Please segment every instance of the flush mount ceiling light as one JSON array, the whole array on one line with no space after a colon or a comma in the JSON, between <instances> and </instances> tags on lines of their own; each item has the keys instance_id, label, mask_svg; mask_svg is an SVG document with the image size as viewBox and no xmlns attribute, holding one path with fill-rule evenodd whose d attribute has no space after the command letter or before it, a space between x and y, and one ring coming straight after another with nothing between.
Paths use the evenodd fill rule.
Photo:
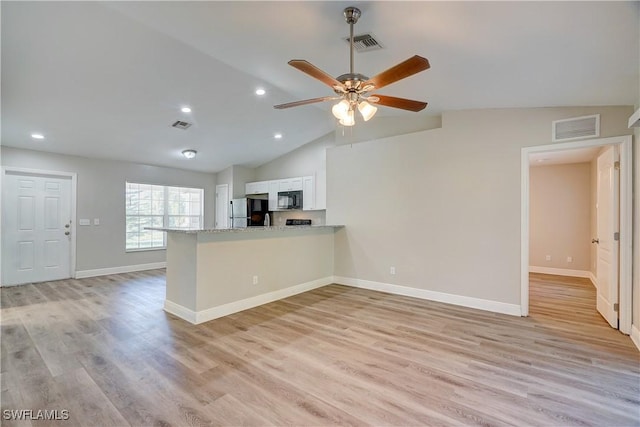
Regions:
<instances>
[{"instance_id":1,"label":"flush mount ceiling light","mask_svg":"<svg viewBox=\"0 0 640 427\"><path fill-rule=\"evenodd\" d=\"M264 89L260 88L259 88L254 92L257 93L255 94L260 96L265 95L266 91Z\"/></svg>"},{"instance_id":2,"label":"flush mount ceiling light","mask_svg":"<svg viewBox=\"0 0 640 427\"><path fill-rule=\"evenodd\" d=\"M39 133L32 133L31 136L34 139L40 140L44 139L44 135L43 135Z\"/></svg>"},{"instance_id":3,"label":"flush mount ceiling light","mask_svg":"<svg viewBox=\"0 0 640 427\"><path fill-rule=\"evenodd\" d=\"M184 113L190 113L192 111L190 107L186 106L185 106L181 108L181 111Z\"/></svg>"},{"instance_id":4,"label":"flush mount ceiling light","mask_svg":"<svg viewBox=\"0 0 640 427\"><path fill-rule=\"evenodd\" d=\"M354 72L354 40L353 27L361 15L361 11L354 7L347 7L343 12L345 18L350 27L350 72L334 78L305 60L290 60L288 64L331 87L338 96L330 96L304 100L273 106L277 109L283 109L327 101L341 100L331 108L333 114L342 126L353 126L355 122L355 111L357 108L365 122L375 115L377 108L374 104L417 112L425 108L428 103L419 101L376 94L368 95L368 93L430 68L430 64L426 58L416 55L371 78Z\"/></svg>"},{"instance_id":5,"label":"flush mount ceiling light","mask_svg":"<svg viewBox=\"0 0 640 427\"><path fill-rule=\"evenodd\" d=\"M182 154L185 158L190 159L196 157L197 151L192 149L187 149L183 151L182 150Z\"/></svg>"},{"instance_id":6,"label":"flush mount ceiling light","mask_svg":"<svg viewBox=\"0 0 640 427\"><path fill-rule=\"evenodd\" d=\"M275 133L274 136L275 139L280 139L284 136L280 133Z\"/></svg>"}]
</instances>

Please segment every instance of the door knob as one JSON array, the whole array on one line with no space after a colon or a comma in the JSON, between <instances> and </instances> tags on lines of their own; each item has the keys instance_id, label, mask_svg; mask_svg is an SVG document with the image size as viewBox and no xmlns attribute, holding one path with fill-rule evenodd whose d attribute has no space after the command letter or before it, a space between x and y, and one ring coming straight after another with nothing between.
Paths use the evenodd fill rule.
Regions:
<instances>
[{"instance_id":1,"label":"door knob","mask_svg":"<svg viewBox=\"0 0 640 427\"><path fill-rule=\"evenodd\" d=\"M597 238L593 238L595 239L592 239L591 243L594 243L599 244L599 239Z\"/></svg>"},{"instance_id":2,"label":"door knob","mask_svg":"<svg viewBox=\"0 0 640 427\"><path fill-rule=\"evenodd\" d=\"M65 228L69 228L70 226L70 224L65 224Z\"/></svg>"},{"instance_id":3,"label":"door knob","mask_svg":"<svg viewBox=\"0 0 640 427\"><path fill-rule=\"evenodd\" d=\"M70 233L69 231L65 231L65 235L67 236L71 234Z\"/></svg>"}]
</instances>

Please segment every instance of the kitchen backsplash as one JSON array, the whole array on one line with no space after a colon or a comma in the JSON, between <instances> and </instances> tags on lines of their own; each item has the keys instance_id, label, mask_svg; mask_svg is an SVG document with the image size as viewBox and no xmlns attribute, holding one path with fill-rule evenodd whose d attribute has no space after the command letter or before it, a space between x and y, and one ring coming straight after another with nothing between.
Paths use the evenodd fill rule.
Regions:
<instances>
[{"instance_id":1,"label":"kitchen backsplash","mask_svg":"<svg viewBox=\"0 0 640 427\"><path fill-rule=\"evenodd\" d=\"M326 210L312 211L293 210L291 211L277 211L273 212L273 217L271 223L275 226L285 225L287 219L312 219L312 225L326 225Z\"/></svg>"}]
</instances>

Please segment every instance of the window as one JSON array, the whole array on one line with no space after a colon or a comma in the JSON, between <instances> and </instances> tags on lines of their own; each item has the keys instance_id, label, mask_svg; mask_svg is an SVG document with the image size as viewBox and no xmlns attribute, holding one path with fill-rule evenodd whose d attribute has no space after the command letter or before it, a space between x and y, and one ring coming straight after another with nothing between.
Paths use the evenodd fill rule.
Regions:
<instances>
[{"instance_id":1,"label":"window","mask_svg":"<svg viewBox=\"0 0 640 427\"><path fill-rule=\"evenodd\" d=\"M126 182L126 250L142 250L166 247L165 233L160 231L145 230L146 227L193 228L201 228L203 223L203 189L165 186Z\"/></svg>"}]
</instances>

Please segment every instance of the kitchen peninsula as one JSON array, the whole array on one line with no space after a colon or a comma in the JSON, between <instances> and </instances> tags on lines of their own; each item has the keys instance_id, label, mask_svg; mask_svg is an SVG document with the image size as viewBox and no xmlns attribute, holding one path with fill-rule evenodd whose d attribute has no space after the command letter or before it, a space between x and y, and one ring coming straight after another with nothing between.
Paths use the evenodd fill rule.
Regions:
<instances>
[{"instance_id":1,"label":"kitchen peninsula","mask_svg":"<svg viewBox=\"0 0 640 427\"><path fill-rule=\"evenodd\" d=\"M152 229L167 232L167 250L166 297L164 307L166 311L192 323L197 324L332 283L334 256L334 233L343 226L277 226L273 227L251 227L239 229L212 229L194 230L159 228Z\"/></svg>"}]
</instances>

